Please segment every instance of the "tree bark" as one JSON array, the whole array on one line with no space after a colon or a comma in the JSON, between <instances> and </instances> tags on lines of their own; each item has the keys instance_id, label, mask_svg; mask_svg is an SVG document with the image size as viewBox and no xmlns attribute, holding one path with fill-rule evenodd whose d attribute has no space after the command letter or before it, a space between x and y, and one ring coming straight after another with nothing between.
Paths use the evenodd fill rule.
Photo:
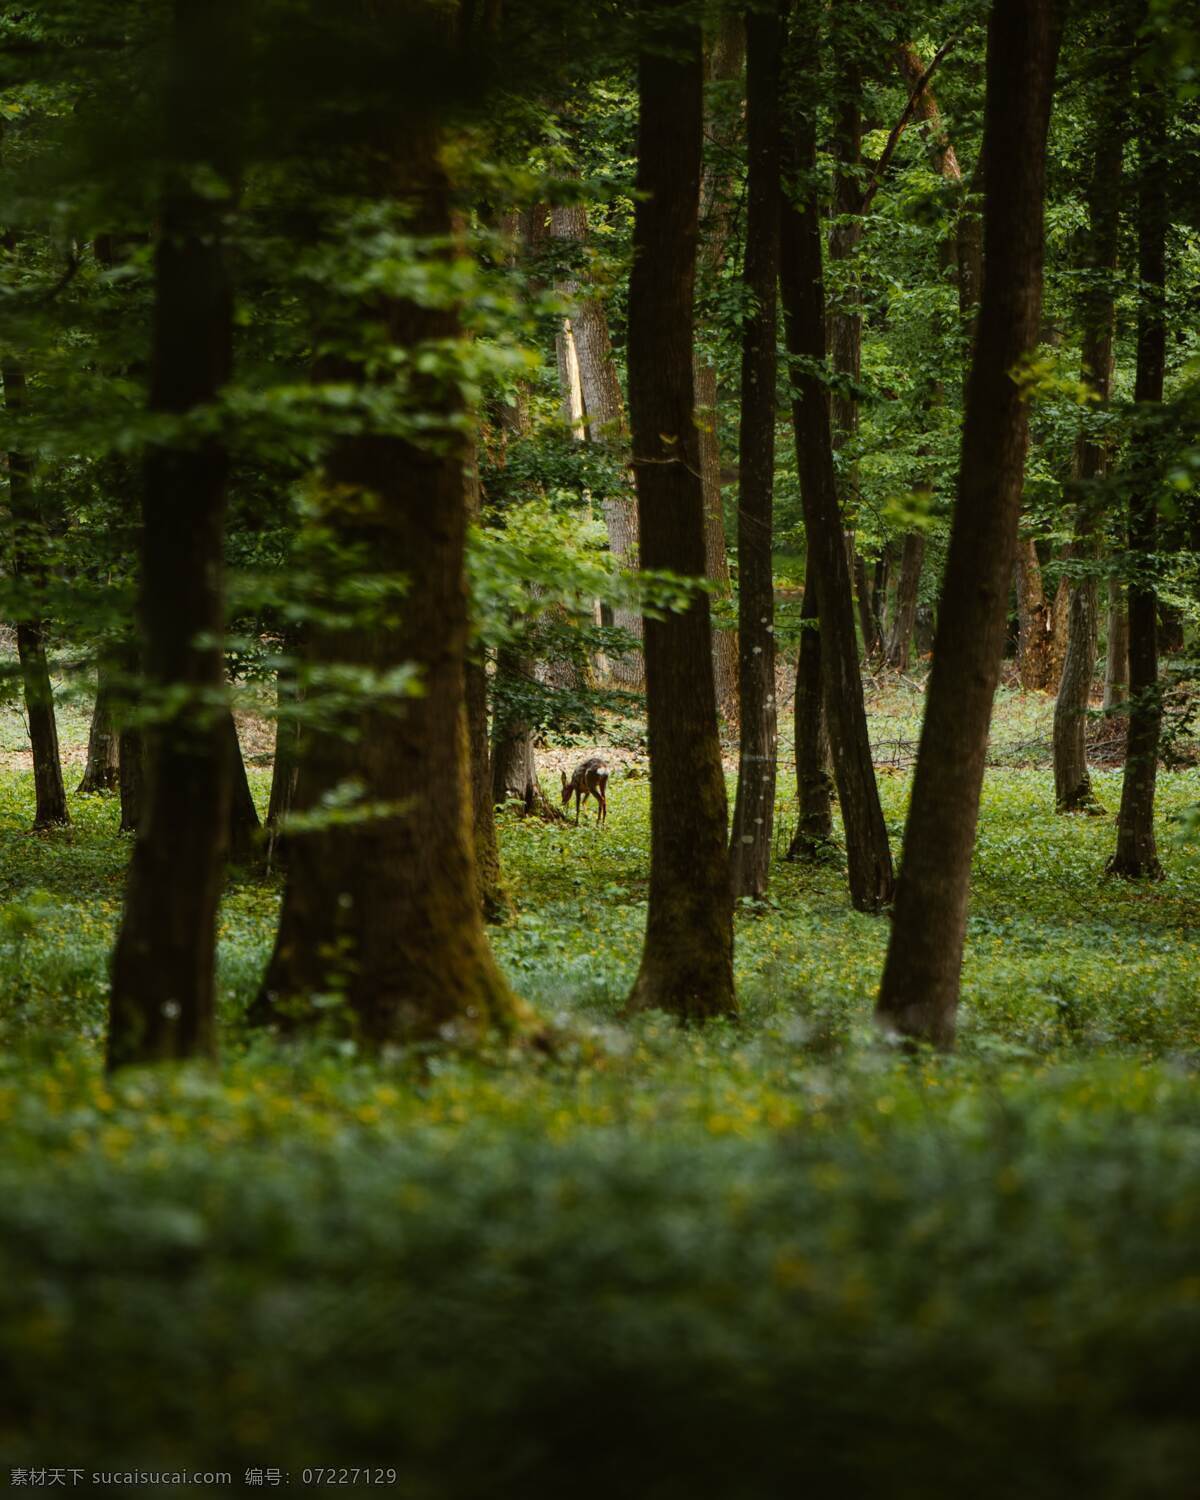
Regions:
<instances>
[{"instance_id":1,"label":"tree bark","mask_svg":"<svg viewBox=\"0 0 1200 1500\"><path fill-rule=\"evenodd\" d=\"M730 844L731 883L734 897L762 897L767 891L773 832L778 739L775 674L774 593L772 560L774 455L777 377L777 281L779 258L779 64L783 32L779 12L746 11L748 176L746 245L743 283L752 307L743 328L738 510L740 739L738 781Z\"/></svg>"},{"instance_id":2,"label":"tree bark","mask_svg":"<svg viewBox=\"0 0 1200 1500\"><path fill-rule=\"evenodd\" d=\"M704 500L706 575L714 586L714 600L728 600L732 593L721 488L721 460L718 419L719 396L716 368L703 351L696 351L693 375L699 446L699 464ZM729 118L708 116L704 133L711 147L702 167L699 216L698 268L702 285L714 282L724 263L732 228L731 175L729 164L738 130ZM744 54L744 35L741 16L732 11L721 18L705 58L705 78L708 85L729 86L741 77ZM737 723L739 713L738 694L739 652L735 629L712 628L714 676L718 710L728 724Z\"/></svg>"},{"instance_id":3,"label":"tree bark","mask_svg":"<svg viewBox=\"0 0 1200 1500\"><path fill-rule=\"evenodd\" d=\"M114 691L111 680L112 665L107 655L102 653L97 662L97 689L90 728L87 755L84 772L76 791L77 796L116 792L119 785L119 736L114 713Z\"/></svg>"},{"instance_id":4,"label":"tree bark","mask_svg":"<svg viewBox=\"0 0 1200 1500\"><path fill-rule=\"evenodd\" d=\"M337 788L358 788L362 816L319 820L292 836L276 943L252 1017L297 1027L328 1017L331 996L367 1046L456 1037L472 1041L491 1029L512 1032L530 1018L500 974L486 941L476 881L465 691L468 616L464 569L468 500L461 397L452 374L422 371L424 353L453 345L462 337L458 308L437 297L418 302L379 293L357 305L367 344L397 349L400 384L384 394L423 415L421 439L369 429L338 439L325 459L326 516L346 556L366 556L386 577L405 576L406 592L370 621L314 628L309 650L313 662L386 674L407 662L418 670L422 689L417 696L375 698L351 708L341 724L315 724L304 734L296 802L309 810ZM342 155L348 190L404 206L406 231L435 258L445 257L453 226L438 134L430 119L408 112L399 100L395 118L381 118L368 103L359 147ZM343 355L328 365L328 376L351 384L390 379ZM421 7L429 47L436 47L434 9Z\"/></svg>"},{"instance_id":5,"label":"tree bark","mask_svg":"<svg viewBox=\"0 0 1200 1500\"><path fill-rule=\"evenodd\" d=\"M832 783L829 773L829 746L822 680L821 649L816 585L811 561L806 569L794 704L794 735L798 812L797 826L786 857L791 861L812 859L827 850L833 838Z\"/></svg>"},{"instance_id":6,"label":"tree bark","mask_svg":"<svg viewBox=\"0 0 1200 1500\"><path fill-rule=\"evenodd\" d=\"M497 921L506 913L507 905L502 880L491 778L488 729L488 688L485 657L481 643L476 640L468 651L465 666L465 702L476 882L479 906L486 921ZM482 500L479 475L478 443L463 477L468 524L476 524L480 521Z\"/></svg>"},{"instance_id":7,"label":"tree bark","mask_svg":"<svg viewBox=\"0 0 1200 1500\"><path fill-rule=\"evenodd\" d=\"M991 713L1004 644L1008 590L1016 541L1027 437L1026 398L1016 373L1037 344L1041 307L1046 141L1059 40L1058 11L1048 0L995 0L989 22L983 151L988 162L1005 166L987 173L984 231L987 272L965 409L959 484L895 911L877 1011L880 1022L894 1034L948 1048L955 1032L969 878Z\"/></svg>"},{"instance_id":8,"label":"tree bark","mask_svg":"<svg viewBox=\"0 0 1200 1500\"><path fill-rule=\"evenodd\" d=\"M1108 713L1126 701L1128 688L1128 622L1123 587L1117 578L1108 579L1108 594L1106 640L1106 660L1102 709Z\"/></svg>"},{"instance_id":9,"label":"tree bark","mask_svg":"<svg viewBox=\"0 0 1200 1500\"><path fill-rule=\"evenodd\" d=\"M242 865L253 859L257 851L257 837L261 829L261 823L250 787L235 723L232 712L225 710L223 735L229 762L230 800L230 828L228 846L229 859Z\"/></svg>"},{"instance_id":10,"label":"tree bark","mask_svg":"<svg viewBox=\"0 0 1200 1500\"><path fill-rule=\"evenodd\" d=\"M30 597L16 628L18 658L32 755L35 791L34 829L70 824L61 764L52 686L45 646L45 622L37 616L44 597L46 581L45 567L39 560L39 550L44 549L43 520L34 487L32 461L26 453L8 453L10 513L13 534L12 573L29 589ZM28 406L25 371L17 359L4 359L2 373L6 411L18 414ZM5 236L6 248L13 249L13 236Z\"/></svg>"},{"instance_id":11,"label":"tree bark","mask_svg":"<svg viewBox=\"0 0 1200 1500\"><path fill-rule=\"evenodd\" d=\"M602 504L610 552L624 568L635 569L638 564L637 512L632 473L628 465L628 432L623 399L604 306L597 297L587 294L575 276L564 279L564 287L574 301L571 324L577 351L588 439L622 459L623 486L605 495ZM557 205L552 211L552 234L578 247L586 243L588 229L585 205ZM623 687L639 691L645 683L640 651L635 650L621 657L611 658L612 677ZM634 609L619 605L613 609L613 624L640 641L642 632L641 615Z\"/></svg>"},{"instance_id":12,"label":"tree bark","mask_svg":"<svg viewBox=\"0 0 1200 1500\"><path fill-rule=\"evenodd\" d=\"M1059 812L1103 812L1092 790L1087 764L1086 727L1098 646L1098 588L1094 566L1099 557L1096 528L1098 510L1096 488L1108 468L1108 448L1085 430L1078 439L1076 464L1081 490L1075 525L1075 555L1087 570L1071 589L1066 647L1055 706L1053 743L1056 807ZM1106 74L1097 122L1089 193L1089 237L1084 266L1086 282L1082 308L1081 380L1089 386L1099 404L1108 404L1111 388L1115 310L1114 277L1118 260L1126 98L1121 82L1125 69L1118 66Z\"/></svg>"},{"instance_id":13,"label":"tree bark","mask_svg":"<svg viewBox=\"0 0 1200 1500\"><path fill-rule=\"evenodd\" d=\"M1045 691L1054 679L1053 623L1052 610L1044 595L1041 568L1033 539L1026 537L1018 539L1015 569L1018 621L1018 674L1022 688L1028 691Z\"/></svg>"},{"instance_id":14,"label":"tree bark","mask_svg":"<svg viewBox=\"0 0 1200 1500\"><path fill-rule=\"evenodd\" d=\"M1161 877L1153 822L1162 709L1158 676L1157 601L1152 569L1157 540L1156 435L1151 418L1163 400L1166 347L1166 244L1169 218L1167 192L1167 120L1164 96L1151 72L1139 77L1139 114L1138 270L1140 293L1137 334L1135 396L1140 418L1130 442L1130 488L1128 518L1128 550L1133 570L1128 587L1129 713L1125 762L1115 853L1108 866L1110 872L1128 879Z\"/></svg>"},{"instance_id":15,"label":"tree bark","mask_svg":"<svg viewBox=\"0 0 1200 1500\"><path fill-rule=\"evenodd\" d=\"M816 585L824 695L835 776L847 846L850 896L857 910L880 911L893 897L893 872L888 836L876 785L862 690L847 553L835 480L828 389L819 372L825 363L826 329L815 167L815 122L811 113L801 113L794 127L792 175L801 174L805 201L797 208L786 190L781 201L781 286L788 352L793 361L793 424L808 547L809 577ZM797 28L795 55L807 64L818 54L815 16L805 6L805 23Z\"/></svg>"},{"instance_id":16,"label":"tree bark","mask_svg":"<svg viewBox=\"0 0 1200 1500\"><path fill-rule=\"evenodd\" d=\"M145 798L132 857L123 918L113 958L107 1062L110 1066L211 1053L215 1048L215 958L216 916L229 830L230 765L222 711L213 707L224 691L222 574L227 452L218 437L194 437L152 447L145 462L142 540L141 615L145 680L153 701L170 701L171 711L146 733ZM231 0L176 0L171 30L166 130L169 167L155 258L156 285L150 411L186 418L214 403L231 370L233 306L222 235L232 200L213 183L233 180L229 101L212 97L212 78L229 79L238 8ZM204 171L204 191L193 186Z\"/></svg>"},{"instance_id":17,"label":"tree bark","mask_svg":"<svg viewBox=\"0 0 1200 1500\"><path fill-rule=\"evenodd\" d=\"M140 652L136 639L131 637L122 642L117 658L120 675L121 691L119 706L119 760L120 833L136 833L140 821L145 800L145 753L142 731L129 721L136 688L140 681Z\"/></svg>"},{"instance_id":18,"label":"tree bark","mask_svg":"<svg viewBox=\"0 0 1200 1500\"><path fill-rule=\"evenodd\" d=\"M902 672L909 668L912 653L921 575L925 548L924 533L911 531L904 538L895 597L893 618L885 653L886 664L895 671Z\"/></svg>"},{"instance_id":19,"label":"tree bark","mask_svg":"<svg viewBox=\"0 0 1200 1500\"><path fill-rule=\"evenodd\" d=\"M656 0L643 13L655 26L639 57L638 197L634 225L634 255L629 294L629 374L634 463L643 564L693 578L705 573L705 518L692 372L693 310L703 120L700 34L680 0ZM628 1002L630 1010L656 1009L695 1021L734 1011L732 904L726 850L727 803L720 751L708 596L697 592L686 609L644 622L651 803L651 870L646 934L640 969Z\"/></svg>"}]
</instances>

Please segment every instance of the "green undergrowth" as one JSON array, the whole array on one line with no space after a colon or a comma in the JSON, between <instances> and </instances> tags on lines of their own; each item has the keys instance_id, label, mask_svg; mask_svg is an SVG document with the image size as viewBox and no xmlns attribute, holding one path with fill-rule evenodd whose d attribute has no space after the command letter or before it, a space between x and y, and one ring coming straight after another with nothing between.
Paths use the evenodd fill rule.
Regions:
<instances>
[{"instance_id":1,"label":"green undergrowth","mask_svg":"<svg viewBox=\"0 0 1200 1500\"><path fill-rule=\"evenodd\" d=\"M1159 790L1165 881L1137 887L1105 878L1113 819L1056 817L1047 770L1012 754L988 770L975 866L958 1056L906 1059L879 1042L870 1019L889 923L848 909L840 856L813 867L775 863L770 901L738 910L736 957L743 1018L700 1031L621 1015L645 925L649 786L639 774L613 778L606 829L502 818L502 856L515 910L492 940L515 986L554 1023L555 1051L407 1052L369 1061L332 1040L283 1049L246 1036L239 1022L271 943L279 881L235 872L221 912L222 1063L102 1076L105 975L128 852L111 798L73 799L71 829L32 836L29 773L0 775L0 1354L0 1463L174 1469L246 1468L368 1465L397 1471L392 1491L409 1498L533 1494L770 1497L783 1493L1170 1496L1187 1493L1200 1459L1193 1398L1200 1369L1200 863L1172 820L1198 798L1195 771L1164 771ZM1000 701L996 745L1023 746L1044 728L1044 699ZM880 775L889 825L902 829L908 772ZM1115 811L1120 774L1097 773L1099 800ZM786 790L776 842L787 847Z\"/></svg>"}]
</instances>

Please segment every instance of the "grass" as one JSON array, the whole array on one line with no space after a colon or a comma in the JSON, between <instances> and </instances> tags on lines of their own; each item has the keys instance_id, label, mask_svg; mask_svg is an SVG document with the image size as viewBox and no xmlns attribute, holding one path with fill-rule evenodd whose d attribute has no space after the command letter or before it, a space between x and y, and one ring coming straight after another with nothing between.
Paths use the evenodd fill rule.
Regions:
<instances>
[{"instance_id":1,"label":"grass","mask_svg":"<svg viewBox=\"0 0 1200 1500\"><path fill-rule=\"evenodd\" d=\"M1038 746L1048 730L1045 699L1002 694L975 859L959 1056L909 1063L881 1047L869 1022L888 925L848 909L840 865L774 866L771 901L737 914L741 1023L683 1032L657 1018L619 1019L641 946L647 870L648 786L635 776L613 782L606 830L503 819L503 858L517 913L492 939L516 988L564 1026L558 1055L400 1055L371 1063L330 1042L283 1050L245 1039L238 1024L272 939L276 883L234 878L221 915L222 1064L102 1078L105 972L128 850L111 799L74 799L72 829L32 836L29 774L0 776L0 1345L11 1373L0 1415L0 1461L35 1466L242 1468L366 1463L396 1470L393 1492L412 1497L531 1493L772 1496L805 1477L814 1493L1165 1496L1187 1493L1200 1452L1191 1396L1200 1367L1200 1006L1200 863L1171 820L1197 799L1195 771L1164 772L1159 788L1165 881L1141 888L1106 879L1112 818L1058 818ZM900 835L909 776L886 770L886 743L915 740L917 694L882 690L871 704L888 822ZM1097 773L1100 800L1115 809L1120 777Z\"/></svg>"}]
</instances>

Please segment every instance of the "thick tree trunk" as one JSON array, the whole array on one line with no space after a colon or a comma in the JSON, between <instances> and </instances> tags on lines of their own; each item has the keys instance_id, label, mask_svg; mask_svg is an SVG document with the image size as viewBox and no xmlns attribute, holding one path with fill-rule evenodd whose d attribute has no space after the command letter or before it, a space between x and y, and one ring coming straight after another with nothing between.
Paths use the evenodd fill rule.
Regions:
<instances>
[{"instance_id":1,"label":"thick tree trunk","mask_svg":"<svg viewBox=\"0 0 1200 1500\"><path fill-rule=\"evenodd\" d=\"M989 167L985 204L986 279L966 403L959 482L930 680L891 935L878 1006L879 1021L891 1032L941 1046L952 1045L955 1029L969 878L991 713L1003 650L1009 585L1017 536L1027 434L1026 399L1015 373L1035 348L1040 326L1046 141L1059 39L1057 9L1047 0L996 0L989 21L984 151Z\"/></svg>"},{"instance_id":2,"label":"thick tree trunk","mask_svg":"<svg viewBox=\"0 0 1200 1500\"><path fill-rule=\"evenodd\" d=\"M119 788L121 816L120 832L136 834L145 802L145 748L141 730L130 722L130 712L140 687L141 677L140 651L136 639L130 638L122 643L117 658L121 687L119 705Z\"/></svg>"},{"instance_id":3,"label":"thick tree trunk","mask_svg":"<svg viewBox=\"0 0 1200 1500\"><path fill-rule=\"evenodd\" d=\"M820 856L831 844L833 833L832 804L832 782L829 773L829 746L822 679L820 636L816 586L811 562L806 569L794 704L794 747L796 770L798 821L787 855L788 860L805 860Z\"/></svg>"},{"instance_id":4,"label":"thick tree trunk","mask_svg":"<svg viewBox=\"0 0 1200 1500\"><path fill-rule=\"evenodd\" d=\"M815 582L820 624L821 658L829 737L847 847L851 899L857 910L878 911L892 899L893 875L890 849L873 767L855 633L850 574L835 480L827 387L817 373L825 359L825 318L819 218L815 180L815 120L810 112L796 120L793 164L805 184L805 202L797 207L785 190L782 204L781 286L789 354L794 361L793 425L808 544L809 578ZM795 55L806 67L817 54L815 27L810 13L796 38Z\"/></svg>"},{"instance_id":5,"label":"thick tree trunk","mask_svg":"<svg viewBox=\"0 0 1200 1500\"><path fill-rule=\"evenodd\" d=\"M718 422L719 394L715 367L702 350L695 351L693 380L698 429L699 463L704 502L706 575L714 586L714 600L727 602L732 593L721 486L721 459ZM706 117L704 135L711 148L702 167L699 216L698 267L702 285L714 282L725 260L733 225L733 210L730 162L739 131L735 117L726 110ZM735 85L741 77L744 54L744 36L741 16L731 11L720 18L705 57L705 82L719 90ZM736 724L739 715L738 692L739 652L735 629L714 627L712 631L714 676L718 710L728 724Z\"/></svg>"},{"instance_id":6,"label":"thick tree trunk","mask_svg":"<svg viewBox=\"0 0 1200 1500\"><path fill-rule=\"evenodd\" d=\"M215 920L229 830L230 766L223 711L213 709L224 688L223 539L227 454L218 438L192 436L192 440L152 447L146 459L143 499L141 613L145 680L153 702L170 701L171 713L146 732L145 798L131 862L123 919L113 958L107 1065L183 1057L215 1050ZM211 184L230 180L228 99L212 97L212 78L227 78L238 9L232 0L175 0L166 129L170 166L156 253L156 294L150 410L185 418L214 403L231 370L233 307L222 239L230 199ZM206 168L204 192L192 186Z\"/></svg>"},{"instance_id":7,"label":"thick tree trunk","mask_svg":"<svg viewBox=\"0 0 1200 1500\"><path fill-rule=\"evenodd\" d=\"M18 656L33 763L35 794L35 830L70 823L60 759L53 692L45 646L45 623L34 615L18 621L16 631ZM45 544L38 501L34 491L31 461L26 453L8 453L10 511L13 534L13 574L29 588L33 600L40 602L46 585L45 569L38 556ZM28 404L24 370L16 360L6 359L2 366L5 408L18 413ZM12 249L13 236L6 236L6 246Z\"/></svg>"},{"instance_id":8,"label":"thick tree trunk","mask_svg":"<svg viewBox=\"0 0 1200 1500\"><path fill-rule=\"evenodd\" d=\"M1027 537L1018 539L1014 573L1017 599L1018 627L1017 665L1021 686L1028 691L1045 691L1054 679L1053 621L1052 610L1044 594L1041 568L1033 539Z\"/></svg>"},{"instance_id":9,"label":"thick tree trunk","mask_svg":"<svg viewBox=\"0 0 1200 1500\"><path fill-rule=\"evenodd\" d=\"M1125 89L1121 87L1122 68L1107 73L1103 103L1097 123L1092 175L1089 190L1089 241L1084 269L1087 277L1082 309L1081 377L1101 404L1110 399L1115 315L1114 275L1117 264L1120 233L1121 174L1124 142ZM1089 569L1071 588L1066 648L1055 707L1053 745L1056 805L1058 812L1102 812L1091 785L1086 754L1086 719L1095 672L1098 640L1098 590L1095 572ZM1077 444L1077 465L1081 490L1075 529L1075 554L1086 567L1099 559L1096 531L1098 507L1095 489L1107 470L1108 447L1085 431Z\"/></svg>"},{"instance_id":10,"label":"thick tree trunk","mask_svg":"<svg viewBox=\"0 0 1200 1500\"><path fill-rule=\"evenodd\" d=\"M277 708L272 776L265 826L274 840L294 805L299 763L301 721L294 711L301 699L294 668L285 664L278 669L276 677L276 704ZM295 642L289 642L289 650L295 650Z\"/></svg>"},{"instance_id":11,"label":"thick tree trunk","mask_svg":"<svg viewBox=\"0 0 1200 1500\"><path fill-rule=\"evenodd\" d=\"M236 863L246 863L255 858L261 823L250 787L233 714L226 710L223 733L229 764L230 794L230 826L228 846L229 858Z\"/></svg>"},{"instance_id":12,"label":"thick tree trunk","mask_svg":"<svg viewBox=\"0 0 1200 1500\"><path fill-rule=\"evenodd\" d=\"M1157 604L1152 568L1157 539L1155 434L1151 417L1163 398L1166 346L1167 124L1164 96L1149 72L1140 80L1138 240L1138 273L1141 296L1138 317L1135 396L1141 418L1131 439L1128 549L1133 569L1128 588L1129 714L1125 762L1115 853L1108 866L1110 872L1129 879L1161 877L1153 821L1162 709L1158 677Z\"/></svg>"},{"instance_id":13,"label":"thick tree trunk","mask_svg":"<svg viewBox=\"0 0 1200 1500\"><path fill-rule=\"evenodd\" d=\"M661 25L639 59L638 192L629 298L629 351L630 407L643 565L697 578L705 572L704 509L692 373L693 303L701 163L702 87L700 36L679 0L660 0L645 9ZM720 753L708 597L700 592L684 610L644 623L651 804L651 870L646 934L640 969L628 1003L632 1010L654 1009L697 1020L734 1011L732 906L726 848L727 803Z\"/></svg>"},{"instance_id":14,"label":"thick tree trunk","mask_svg":"<svg viewBox=\"0 0 1200 1500\"><path fill-rule=\"evenodd\" d=\"M571 323L577 354L589 440L620 456L625 483L603 497L602 506L610 551L625 568L636 569L638 556L637 512L632 473L628 467L628 434L624 404L604 306L599 299L588 294L574 275L563 281L566 292L575 300ZM555 236L578 246L585 244L588 230L584 204L556 206L552 211L552 231ZM612 678L622 686L636 691L645 684L640 651L611 659ZM642 630L641 615L635 609L619 606L613 609L613 624L640 641Z\"/></svg>"},{"instance_id":15,"label":"thick tree trunk","mask_svg":"<svg viewBox=\"0 0 1200 1500\"><path fill-rule=\"evenodd\" d=\"M1117 578L1109 578L1108 585L1106 640L1106 659L1103 698L1103 710L1108 713L1126 701L1128 689L1128 620L1123 587Z\"/></svg>"},{"instance_id":16,"label":"thick tree trunk","mask_svg":"<svg viewBox=\"0 0 1200 1500\"><path fill-rule=\"evenodd\" d=\"M486 921L498 921L508 909L503 889L491 778L488 725L488 690L486 662L481 643L475 641L468 651L465 666L465 706L476 881L479 906ZM464 491L468 524L477 524L480 518L482 501L477 446L464 473Z\"/></svg>"},{"instance_id":17,"label":"thick tree trunk","mask_svg":"<svg viewBox=\"0 0 1200 1500\"><path fill-rule=\"evenodd\" d=\"M114 713L115 692L112 683L112 663L106 655L101 654L97 662L97 689L90 728L86 763L83 775L76 791L78 796L115 792L119 785L119 736Z\"/></svg>"},{"instance_id":18,"label":"thick tree trunk","mask_svg":"<svg viewBox=\"0 0 1200 1500\"><path fill-rule=\"evenodd\" d=\"M310 808L325 791L357 782L367 815L293 834L278 934L254 1017L294 1025L319 1020L321 996L341 995L359 1037L370 1046L454 1036L472 1040L492 1028L511 1031L528 1017L501 976L485 939L475 867L465 693L468 620L464 570L469 474L459 427L461 397L446 377L414 375L394 395L434 420L419 444L393 432L367 431L339 440L326 459L329 523L350 553L366 555L386 575L404 574L409 584L399 605L362 624L313 630L312 660L384 673L411 662L420 673L420 695L352 708L344 725L313 727L303 737L297 804ZM437 132L426 119L411 116L391 122L365 121L362 156L345 158L353 190L405 205L408 231L440 258L452 230L448 186L439 163ZM419 369L422 351L460 338L458 308L378 296L357 309L376 340L403 352L405 370ZM338 379L365 382L369 375L352 361L338 361ZM345 504L340 495L372 497L369 505Z\"/></svg>"},{"instance_id":19,"label":"thick tree trunk","mask_svg":"<svg viewBox=\"0 0 1200 1500\"><path fill-rule=\"evenodd\" d=\"M737 790L730 844L731 883L734 896L762 897L767 891L773 832L778 739L775 677L774 594L772 562L774 453L777 375L777 280L779 257L779 69L782 34L779 12L746 12L747 70L748 205L743 283L753 308L743 327L738 509L740 750Z\"/></svg>"},{"instance_id":20,"label":"thick tree trunk","mask_svg":"<svg viewBox=\"0 0 1200 1500\"><path fill-rule=\"evenodd\" d=\"M908 669L911 659L925 546L924 533L912 532L904 537L900 566L896 590L892 623L886 646L886 664L895 671L902 672Z\"/></svg>"}]
</instances>

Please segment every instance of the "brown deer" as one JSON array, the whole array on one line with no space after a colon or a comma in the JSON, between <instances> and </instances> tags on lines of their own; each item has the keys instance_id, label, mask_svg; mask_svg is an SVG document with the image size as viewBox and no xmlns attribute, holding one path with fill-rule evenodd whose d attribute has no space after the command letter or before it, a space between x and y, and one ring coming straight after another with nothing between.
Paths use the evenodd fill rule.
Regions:
<instances>
[{"instance_id":1,"label":"brown deer","mask_svg":"<svg viewBox=\"0 0 1200 1500\"><path fill-rule=\"evenodd\" d=\"M562 803L565 808L574 794L576 805L576 825L580 820L581 803L590 795L595 797L599 806L596 822L605 823L607 813L606 790L609 777L609 768L601 757L590 757L576 767L570 780L567 779L565 772L561 773L562 789Z\"/></svg>"}]
</instances>

